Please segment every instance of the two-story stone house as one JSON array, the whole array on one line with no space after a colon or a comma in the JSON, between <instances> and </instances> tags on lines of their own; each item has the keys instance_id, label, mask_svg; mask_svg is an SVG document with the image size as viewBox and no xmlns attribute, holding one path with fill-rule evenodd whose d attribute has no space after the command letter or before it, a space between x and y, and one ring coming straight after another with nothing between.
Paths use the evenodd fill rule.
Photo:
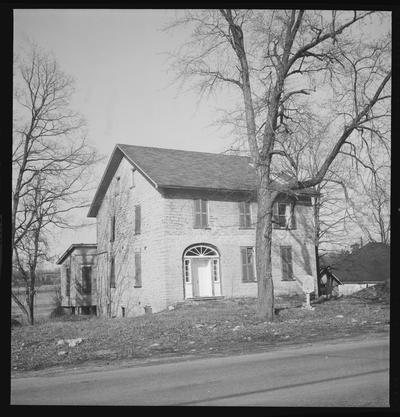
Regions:
<instances>
[{"instance_id":1,"label":"two-story stone house","mask_svg":"<svg viewBox=\"0 0 400 417\"><path fill-rule=\"evenodd\" d=\"M257 281L255 263L255 224L257 216L257 205L255 197L255 172L248 157L126 145L116 145L92 202L88 216L97 218L97 313L112 316L127 316L143 314L147 308L157 312L176 302L192 298L257 296ZM302 293L301 283L304 277L311 275L316 279L316 270L313 229L312 191L306 190L294 197L281 196L275 206L275 227L273 231L273 275L275 295Z\"/></svg>"}]
</instances>

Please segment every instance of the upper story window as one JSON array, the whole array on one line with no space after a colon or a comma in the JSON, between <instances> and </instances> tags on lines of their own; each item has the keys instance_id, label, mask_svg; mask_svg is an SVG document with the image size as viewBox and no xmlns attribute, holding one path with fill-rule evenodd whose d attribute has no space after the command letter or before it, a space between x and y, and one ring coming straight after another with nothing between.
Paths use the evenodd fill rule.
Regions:
<instances>
[{"instance_id":1,"label":"upper story window","mask_svg":"<svg viewBox=\"0 0 400 417\"><path fill-rule=\"evenodd\" d=\"M194 227L197 228L207 228L208 226L208 201L206 200L198 199L194 201L195 222Z\"/></svg>"},{"instance_id":2,"label":"upper story window","mask_svg":"<svg viewBox=\"0 0 400 417\"><path fill-rule=\"evenodd\" d=\"M139 205L135 205L135 234L140 234L141 232L141 206Z\"/></svg>"},{"instance_id":3,"label":"upper story window","mask_svg":"<svg viewBox=\"0 0 400 417\"><path fill-rule=\"evenodd\" d=\"M252 226L251 213L251 207L249 202L239 202L239 223L241 228L251 228Z\"/></svg>"},{"instance_id":4,"label":"upper story window","mask_svg":"<svg viewBox=\"0 0 400 417\"><path fill-rule=\"evenodd\" d=\"M294 211L294 204L286 202L276 202L273 207L273 225L275 229L296 229L296 221Z\"/></svg>"},{"instance_id":5,"label":"upper story window","mask_svg":"<svg viewBox=\"0 0 400 417\"><path fill-rule=\"evenodd\" d=\"M81 267L82 281L82 293L85 294L91 294L92 288L92 276L91 278L92 272L92 267L90 266L83 266Z\"/></svg>"}]
</instances>

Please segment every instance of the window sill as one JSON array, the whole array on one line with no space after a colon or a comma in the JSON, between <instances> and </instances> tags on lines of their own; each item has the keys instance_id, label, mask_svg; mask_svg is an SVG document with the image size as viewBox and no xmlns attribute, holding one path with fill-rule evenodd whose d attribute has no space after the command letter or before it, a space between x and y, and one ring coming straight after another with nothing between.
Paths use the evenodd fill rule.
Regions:
<instances>
[{"instance_id":1,"label":"window sill","mask_svg":"<svg viewBox=\"0 0 400 417\"><path fill-rule=\"evenodd\" d=\"M142 288L141 284L140 286L138 285L137 285L134 285L134 288Z\"/></svg>"},{"instance_id":2,"label":"window sill","mask_svg":"<svg viewBox=\"0 0 400 417\"><path fill-rule=\"evenodd\" d=\"M253 281L242 281L242 283L247 284L252 283L256 283L259 281L255 280Z\"/></svg>"},{"instance_id":3,"label":"window sill","mask_svg":"<svg viewBox=\"0 0 400 417\"><path fill-rule=\"evenodd\" d=\"M239 227L239 230L255 230L255 227Z\"/></svg>"},{"instance_id":4,"label":"window sill","mask_svg":"<svg viewBox=\"0 0 400 417\"><path fill-rule=\"evenodd\" d=\"M211 227L193 227L194 229L199 230L211 230Z\"/></svg>"},{"instance_id":5,"label":"window sill","mask_svg":"<svg viewBox=\"0 0 400 417\"><path fill-rule=\"evenodd\" d=\"M293 279L281 279L282 282L294 282L297 280Z\"/></svg>"}]
</instances>

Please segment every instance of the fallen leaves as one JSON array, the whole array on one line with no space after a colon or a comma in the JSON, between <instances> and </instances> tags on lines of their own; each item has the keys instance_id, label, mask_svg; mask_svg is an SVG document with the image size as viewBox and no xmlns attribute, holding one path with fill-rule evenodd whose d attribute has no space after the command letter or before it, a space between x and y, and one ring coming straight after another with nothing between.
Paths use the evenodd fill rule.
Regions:
<instances>
[{"instance_id":1,"label":"fallen leaves","mask_svg":"<svg viewBox=\"0 0 400 417\"><path fill-rule=\"evenodd\" d=\"M171 310L149 316L109 320L100 318L76 321L51 321L34 326L23 326L12 330L12 369L25 370L42 368L59 364L72 365L92 360L106 360L155 357L171 354L233 353L253 350L284 343L301 343L375 331L388 331L389 315L389 305L383 304L378 305L344 297L316 305L312 312L299 308L287 308L282 310L272 323L259 321L255 314L256 303L254 299L228 300L182 304Z\"/></svg>"}]
</instances>

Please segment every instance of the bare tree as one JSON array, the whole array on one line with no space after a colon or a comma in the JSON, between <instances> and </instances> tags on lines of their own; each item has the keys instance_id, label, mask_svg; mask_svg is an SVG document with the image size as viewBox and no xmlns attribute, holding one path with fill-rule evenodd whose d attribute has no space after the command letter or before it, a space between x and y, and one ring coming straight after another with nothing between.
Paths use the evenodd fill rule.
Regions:
<instances>
[{"instance_id":1,"label":"bare tree","mask_svg":"<svg viewBox=\"0 0 400 417\"><path fill-rule=\"evenodd\" d=\"M73 92L73 80L61 71L55 59L42 51L36 45L31 45L29 52L24 56L16 59L14 113L12 218L12 239L13 259L17 269L23 277L25 292L25 300L21 300L16 292L12 291L12 298L27 316L30 323L34 324L34 299L36 291L36 269L40 260L49 258L48 238L54 227L72 227L67 216L72 210L88 206L85 193L91 185L90 170L92 166L98 159L95 150L88 146L82 137L84 124L82 118L70 109L70 99Z\"/></svg>"},{"instance_id":2,"label":"bare tree","mask_svg":"<svg viewBox=\"0 0 400 417\"><path fill-rule=\"evenodd\" d=\"M170 27L191 25L191 38L181 49L175 58L175 67L182 78L195 77L202 93L214 91L219 85L228 85L239 89L238 102L244 115L247 144L257 173L257 192L258 210L256 240L258 291L258 317L272 321L274 309L274 298L271 259L272 225L273 220L272 207L280 192L294 196L296 191L318 185L323 180L339 152L347 146L354 150L358 129L371 127L374 120L388 115L386 103L391 76L388 60L390 42L386 39L374 39L364 42L361 33L362 25L373 12L366 11L360 12L285 10L262 11L221 9L222 10L188 11ZM331 95L331 106L335 121L332 125L335 135L327 154L322 157L315 172L310 175L299 167L282 146L290 147L295 130L301 129L305 109L317 119L322 117L320 104L311 100L316 98L315 92L317 87L326 95ZM279 174L275 169L274 159L284 157L298 175L284 185L274 181Z\"/></svg>"}]
</instances>

